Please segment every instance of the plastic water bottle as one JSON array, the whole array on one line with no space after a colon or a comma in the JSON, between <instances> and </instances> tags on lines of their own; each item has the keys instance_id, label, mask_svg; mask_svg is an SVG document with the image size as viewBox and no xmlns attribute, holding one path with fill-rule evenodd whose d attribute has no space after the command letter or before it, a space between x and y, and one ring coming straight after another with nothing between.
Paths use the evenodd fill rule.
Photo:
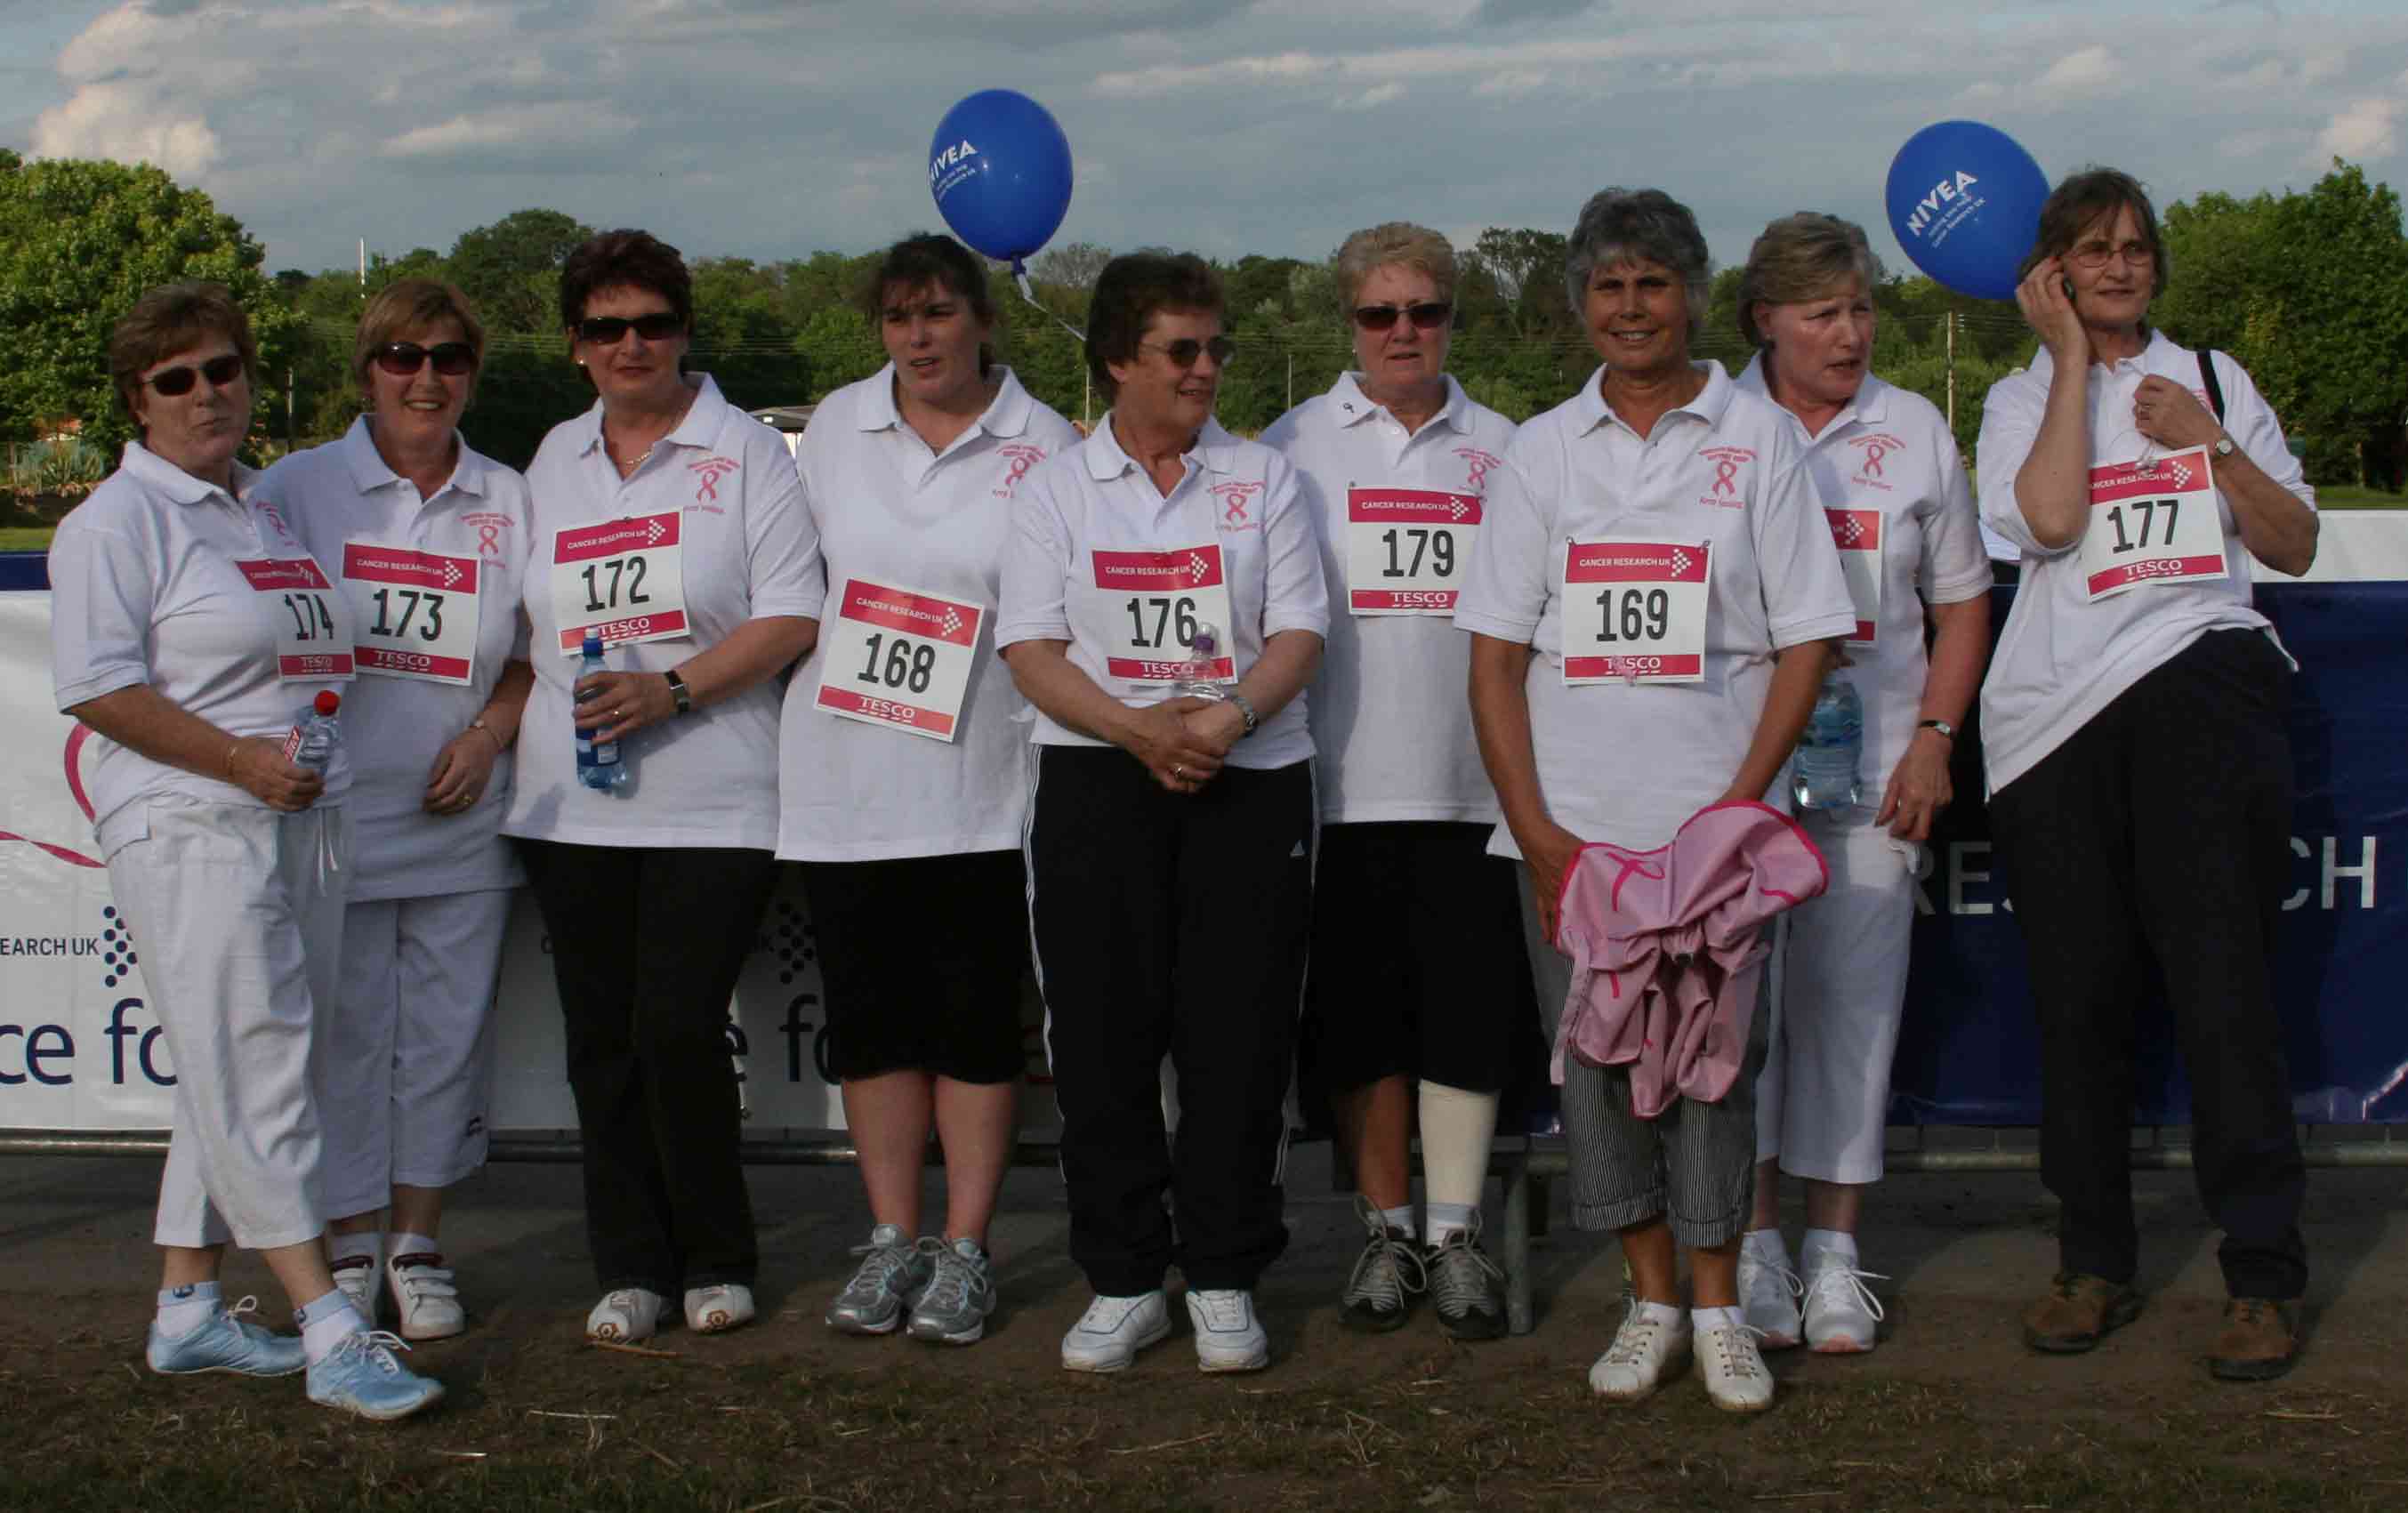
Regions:
<instances>
[{"instance_id":1,"label":"plastic water bottle","mask_svg":"<svg viewBox=\"0 0 2408 1513\"><path fill-rule=\"evenodd\" d=\"M579 727L574 733L578 782L588 788L602 792L612 791L626 782L628 775L616 742L596 742L590 731ZM589 631L582 638L577 681L608 669L598 634Z\"/></svg>"},{"instance_id":2,"label":"plastic water bottle","mask_svg":"<svg viewBox=\"0 0 2408 1513\"><path fill-rule=\"evenodd\" d=\"M283 742L282 752L286 760L323 776L342 740L337 716L341 702L339 694L331 690L319 692L309 706L301 710Z\"/></svg>"},{"instance_id":3,"label":"plastic water bottle","mask_svg":"<svg viewBox=\"0 0 2408 1513\"><path fill-rule=\"evenodd\" d=\"M1228 690L1214 678L1214 666L1218 654L1218 630L1206 621L1198 626L1190 643L1190 659L1183 664L1181 677L1173 683L1173 696L1193 697L1211 702L1222 702L1227 698Z\"/></svg>"},{"instance_id":4,"label":"plastic water bottle","mask_svg":"<svg viewBox=\"0 0 2408 1513\"><path fill-rule=\"evenodd\" d=\"M1851 682L1834 673L1826 677L1795 752L1792 768L1794 801L1799 808L1840 812L1860 804L1861 787L1858 774L1863 728L1862 705Z\"/></svg>"}]
</instances>

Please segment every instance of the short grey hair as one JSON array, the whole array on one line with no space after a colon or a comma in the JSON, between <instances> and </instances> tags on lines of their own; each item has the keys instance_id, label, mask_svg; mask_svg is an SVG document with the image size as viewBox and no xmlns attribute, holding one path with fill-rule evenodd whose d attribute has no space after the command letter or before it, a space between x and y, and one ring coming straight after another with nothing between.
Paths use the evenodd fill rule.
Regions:
<instances>
[{"instance_id":1,"label":"short grey hair","mask_svg":"<svg viewBox=\"0 0 2408 1513\"><path fill-rule=\"evenodd\" d=\"M1394 221L1357 231L1346 239L1333 261L1342 314L1351 316L1362 285L1376 269L1394 264L1422 273L1432 280L1439 301L1452 301L1457 278L1457 262L1452 244L1440 233L1411 222Z\"/></svg>"},{"instance_id":2,"label":"short grey hair","mask_svg":"<svg viewBox=\"0 0 2408 1513\"><path fill-rule=\"evenodd\" d=\"M1589 281L1595 268L1638 260L1652 261L1672 271L1685 285L1692 334L1701 326L1709 307L1712 264L1707 246L1692 211L1660 190L1611 187L1596 193L1583 207L1567 249L1565 276L1569 303L1576 314L1583 310Z\"/></svg>"},{"instance_id":3,"label":"short grey hair","mask_svg":"<svg viewBox=\"0 0 2408 1513\"><path fill-rule=\"evenodd\" d=\"M1753 348L1770 348L1770 338L1756 324L1753 310L1756 304L1784 305L1834 297L1852 281L1860 281L1869 293L1882 280L1884 268L1858 224L1826 213L1799 212L1771 222L1754 243L1737 292L1737 320L1741 333Z\"/></svg>"}]
</instances>

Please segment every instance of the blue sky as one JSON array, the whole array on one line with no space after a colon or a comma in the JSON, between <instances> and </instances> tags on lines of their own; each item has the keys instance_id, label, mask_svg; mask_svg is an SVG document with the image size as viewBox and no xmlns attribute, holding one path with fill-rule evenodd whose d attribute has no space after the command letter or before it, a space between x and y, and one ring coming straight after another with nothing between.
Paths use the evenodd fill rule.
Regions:
<instances>
[{"instance_id":1,"label":"blue sky","mask_svg":"<svg viewBox=\"0 0 2408 1513\"><path fill-rule=\"evenodd\" d=\"M924 173L928 136L947 106L974 89L1009 84L1045 101L1069 134L1080 184L1060 239L1319 256L1364 223L1414 219L1466 241L1489 223L1565 229L1584 195L1606 183L1656 183L1696 207L1719 260L1735 260L1771 216L1815 207L1864 221L1883 247L1881 183L1897 145L1931 120L1972 116L2014 134L2052 177L2094 161L2135 171L2165 203L2212 188L2242 193L2311 183L2336 151L2396 184L2408 178L2408 4L2358 0L1955 7L1925 0L1686 0L1680 7L1578 0L1397 0L1375 10L1312 0L151 0L129 4L0 2L0 143L32 154L145 158L204 188L267 244L271 267L348 265L358 239L396 254L538 204L600 224L643 224L696 255L796 256L822 247L858 251L937 221Z\"/></svg>"}]
</instances>

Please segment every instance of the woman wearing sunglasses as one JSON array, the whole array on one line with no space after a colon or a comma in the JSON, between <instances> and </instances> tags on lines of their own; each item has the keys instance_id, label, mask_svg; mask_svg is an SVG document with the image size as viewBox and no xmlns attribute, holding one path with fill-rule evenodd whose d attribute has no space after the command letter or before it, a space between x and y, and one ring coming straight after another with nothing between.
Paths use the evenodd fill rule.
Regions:
<instances>
[{"instance_id":1,"label":"woman wearing sunglasses","mask_svg":"<svg viewBox=\"0 0 2408 1513\"><path fill-rule=\"evenodd\" d=\"M1037 707L1035 784L1024 846L1071 1213L1071 1252L1097 1294L1062 1344L1066 1369L1116 1372L1169 1332L1165 1273L1180 1266L1202 1370L1258 1370L1269 1358L1251 1290L1285 1244L1279 1176L1310 901L1314 814L1304 696L1327 624L1327 604L1312 525L1289 464L1269 449L1233 437L1213 420L1213 401L1234 345L1222 332L1223 291L1211 268L1193 254L1117 257L1099 275L1089 311L1087 364L1113 407L1088 439L1039 466L1020 487L1005 556L996 639L1021 690ZM1159 1070L1167 1054L1178 1078L1176 1143L1167 1143Z\"/></svg>"},{"instance_id":2,"label":"woman wearing sunglasses","mask_svg":"<svg viewBox=\"0 0 2408 1513\"><path fill-rule=\"evenodd\" d=\"M2181 349L2146 320L2168 274L2167 252L2146 192L2128 174L2097 168L2071 175L2047 199L2016 299L2042 344L2029 367L1988 391L1976 456L1983 517L2023 551L2023 577L1981 698L1994 828L2024 937L2041 1041L2042 1178L2062 1204L2058 1274L2023 1318L2027 1345L2051 1354L2084 1351L2138 1314L2136 1226L2127 1156L2134 1092L2134 1015L2153 980L2163 985L2192 1087L2196 1182L2224 1236L2218 1255L2229 1301L2207 1355L2214 1377L2247 1380L2277 1377L2292 1365L2307 1264L2298 1220L2305 1182L2272 988L2272 957L2291 865L2291 758L2285 718L2291 662L2251 601L2250 556L2289 575L2312 565L2319 533L2313 497L2272 410L2231 358Z\"/></svg>"},{"instance_id":3,"label":"woman wearing sunglasses","mask_svg":"<svg viewBox=\"0 0 2408 1513\"><path fill-rule=\"evenodd\" d=\"M222 285L183 282L147 293L112 332L108 356L117 394L142 438L127 445L120 469L64 521L50 552L56 702L96 735L84 765L98 844L176 1069L175 1118L153 1237L163 1250L163 1280L146 1357L154 1372L283 1376L304 1371L312 1401L377 1419L405 1418L439 1399L442 1386L408 1370L333 1279L322 1249L322 1116L310 1072L321 1022L336 1001L350 846L350 764L339 748L321 772L295 764L284 752L298 710L350 682L352 648L344 606L322 566L275 514L246 502L254 476L234 460L250 427L255 352L247 318ZM252 1300L227 1308L217 1278L227 1241L259 1251L296 1311L300 1337L273 1335L244 1319Z\"/></svg>"},{"instance_id":4,"label":"woman wearing sunglasses","mask_svg":"<svg viewBox=\"0 0 2408 1513\"><path fill-rule=\"evenodd\" d=\"M1584 205L1568 246L1567 293L1602 364L1576 396L1522 426L1512 448L1516 487L1500 489L1455 620L1471 633L1472 714L1504 818L1491 845L1525 860L1532 891L1533 965L1546 1014L1562 1014L1571 978L1556 915L1568 871L1585 841L1643 851L1666 845L1697 811L1715 804L1780 801L1775 788L1854 612L1830 531L1784 412L1738 389L1719 364L1692 360L1691 342L1707 305L1711 260L1692 212L1660 191L1606 189ZM1577 1226L1616 1231L1632 1279L1630 1308L1588 1378L1598 1396L1624 1402L1648 1396L1678 1356L1693 1351L1711 1401L1730 1412L1769 1408L1774 1387L1741 1310L1736 1277L1756 1155L1753 1079L1761 1063L1771 1012L1759 998L1733 1086L1721 1099L1677 1098L1650 1120L1634 1114L1632 1069L1563 1058L1560 1089ZM1681 1307L1680 1251L1687 1250L1692 1306Z\"/></svg>"},{"instance_id":5,"label":"woman wearing sunglasses","mask_svg":"<svg viewBox=\"0 0 2408 1513\"><path fill-rule=\"evenodd\" d=\"M1323 834L1314 891L1307 1057L1331 1097L1339 1139L1355 1173L1368 1240L1340 1296L1345 1324L1376 1333L1398 1327L1426 1288L1442 1328L1457 1338L1495 1338L1507 1329L1502 1272L1479 1246L1482 1197L1500 1093L1537 1029L1512 862L1484 854L1498 811L1478 754L1466 697L1469 640L1454 627L1453 609L1480 533L1488 478L1507 452L1514 424L1471 401L1446 370L1457 264L1449 242L1428 229L1398 221L1354 233L1335 260L1358 367L1278 421L1261 439L1288 457L1314 513L1333 613L1326 655L1310 702ZM1417 1224L1410 1189L1410 1146L1418 1124L1426 1175L1426 1227Z\"/></svg>"},{"instance_id":6,"label":"woman wearing sunglasses","mask_svg":"<svg viewBox=\"0 0 2408 1513\"><path fill-rule=\"evenodd\" d=\"M567 1073L580 1115L589 1242L602 1295L586 1320L590 1338L626 1343L653 1334L664 1307L681 1295L686 1324L700 1333L735 1328L754 1316L755 1225L738 1158L739 1110L726 1033L729 1000L770 891L778 821L779 672L812 649L823 593L818 547L791 456L777 433L728 404L710 377L681 372L692 320L692 278L676 250L642 231L611 231L580 244L562 267L561 314L572 353L598 392L595 407L551 431L527 473L537 509L524 594L535 671L505 833L516 835L547 930L565 1021ZM631 779L595 787L580 780L576 738L620 745ZM580 643L591 633L611 649L612 670L580 677Z\"/></svg>"},{"instance_id":7,"label":"woman wearing sunglasses","mask_svg":"<svg viewBox=\"0 0 2408 1513\"><path fill-rule=\"evenodd\" d=\"M279 513L334 578L348 605L359 679L342 715L354 769L350 805L357 838L344 931L341 988L318 1068L325 1127L324 1192L335 1277L370 1320L389 1294L398 1334L412 1341L456 1335L466 1325L453 1275L438 1247L444 1189L481 1166L486 1146L494 987L512 892L524 878L498 826L509 803L511 747L531 680L521 601L531 516L525 480L470 449L458 431L480 366L485 334L459 290L435 281L405 278L372 298L358 324L353 365L367 408L340 440L287 458L263 477L253 501Z\"/></svg>"}]
</instances>

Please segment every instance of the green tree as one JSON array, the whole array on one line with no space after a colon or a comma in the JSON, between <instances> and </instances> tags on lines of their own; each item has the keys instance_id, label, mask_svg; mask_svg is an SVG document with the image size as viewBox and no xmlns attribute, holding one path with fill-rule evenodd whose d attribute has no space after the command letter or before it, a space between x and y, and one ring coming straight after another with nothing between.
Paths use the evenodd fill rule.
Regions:
<instances>
[{"instance_id":1,"label":"green tree","mask_svg":"<svg viewBox=\"0 0 2408 1513\"><path fill-rule=\"evenodd\" d=\"M541 208L514 211L494 223L462 234L447 260L450 274L474 304L482 321L493 329L521 333L553 332L561 328L557 307L559 269L569 253L594 232L566 213Z\"/></svg>"},{"instance_id":2,"label":"green tree","mask_svg":"<svg viewBox=\"0 0 2408 1513\"><path fill-rule=\"evenodd\" d=\"M284 380L298 322L262 269L264 250L234 218L221 214L207 194L179 186L157 167L90 160L24 160L0 150L0 325L10 336L0 348L0 439L26 440L54 422L80 421L84 438L111 451L133 432L118 411L108 372L106 348L109 331L145 290L179 279L206 278L227 284L251 317L262 358L254 392L262 416L283 414Z\"/></svg>"},{"instance_id":3,"label":"green tree","mask_svg":"<svg viewBox=\"0 0 2408 1513\"><path fill-rule=\"evenodd\" d=\"M883 348L862 313L842 305L830 305L810 315L793 343L804 361L814 399L824 398L829 392L879 372L887 360Z\"/></svg>"}]
</instances>

